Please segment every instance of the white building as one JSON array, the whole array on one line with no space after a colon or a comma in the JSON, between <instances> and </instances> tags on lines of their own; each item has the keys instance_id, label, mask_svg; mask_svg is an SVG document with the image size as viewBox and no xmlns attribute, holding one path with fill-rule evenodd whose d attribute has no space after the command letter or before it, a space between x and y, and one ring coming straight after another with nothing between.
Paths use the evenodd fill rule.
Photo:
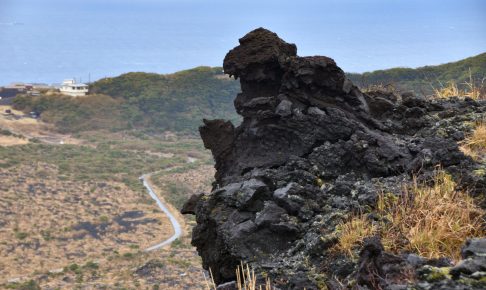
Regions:
<instances>
[{"instance_id":1,"label":"white building","mask_svg":"<svg viewBox=\"0 0 486 290\"><path fill-rule=\"evenodd\" d=\"M74 79L67 79L69 80L64 80L59 91L63 94L75 97L80 96L85 96L88 92L88 85L80 83L76 83Z\"/></svg>"}]
</instances>

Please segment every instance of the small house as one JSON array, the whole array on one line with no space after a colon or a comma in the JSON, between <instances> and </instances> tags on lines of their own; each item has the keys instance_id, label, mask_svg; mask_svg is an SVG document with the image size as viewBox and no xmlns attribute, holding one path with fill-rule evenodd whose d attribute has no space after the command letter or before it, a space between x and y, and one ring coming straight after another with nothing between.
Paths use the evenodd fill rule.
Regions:
<instances>
[{"instance_id":1,"label":"small house","mask_svg":"<svg viewBox=\"0 0 486 290\"><path fill-rule=\"evenodd\" d=\"M69 80L64 80L60 88L60 92L63 94L75 97L82 96L84 96L88 94L88 85L82 83L78 83L73 79L67 79Z\"/></svg>"}]
</instances>

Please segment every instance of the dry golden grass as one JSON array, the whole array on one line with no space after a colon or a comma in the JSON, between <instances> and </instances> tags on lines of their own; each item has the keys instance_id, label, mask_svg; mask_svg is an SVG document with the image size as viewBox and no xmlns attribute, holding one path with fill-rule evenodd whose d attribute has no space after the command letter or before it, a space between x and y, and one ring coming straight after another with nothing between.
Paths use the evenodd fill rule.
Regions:
<instances>
[{"instance_id":1,"label":"dry golden grass","mask_svg":"<svg viewBox=\"0 0 486 290\"><path fill-rule=\"evenodd\" d=\"M169 237L172 231L169 220L153 202L148 203L149 197L145 192L136 192L120 183L108 182L101 188L97 182L59 179L60 171L52 165L40 163L0 169L0 221L5 223L0 230L0 289L5 289L6 285L17 286L7 282L12 279L19 279L23 282L33 279L44 289L74 289L82 284L83 289L151 289L156 285L161 289L205 289L200 259L195 248L190 245L190 235L185 234L170 246L149 253L142 250ZM96 226L107 222L106 233L99 233L99 239L90 236L80 237L86 230L72 228L81 222L89 222ZM143 211L143 217L131 217L124 220L134 226L128 233L113 219L128 211ZM71 271L54 274L50 271L61 271L65 267L74 264L80 265L81 274ZM98 264L96 271L81 266L94 261ZM190 225L181 221L185 233L193 231ZM167 194L165 188L156 189L157 194L162 197ZM177 181L182 182L177 175L169 174ZM82 276L83 280L81 284L75 281ZM35 187L35 193L30 192L31 186Z\"/></svg>"},{"instance_id":2,"label":"dry golden grass","mask_svg":"<svg viewBox=\"0 0 486 290\"><path fill-rule=\"evenodd\" d=\"M482 100L486 99L486 77L484 77L480 80L474 78L470 72L469 76L469 80L461 84L463 89L454 81L449 81L445 86L441 85L441 88L433 88L434 92L434 98L447 98L456 96L459 97L468 97L475 100Z\"/></svg>"},{"instance_id":3,"label":"dry golden grass","mask_svg":"<svg viewBox=\"0 0 486 290\"><path fill-rule=\"evenodd\" d=\"M51 124L44 123L43 121L29 117L25 117L23 112L14 109L10 106L2 105L0 107L0 129L4 129L25 137L27 139L37 139L42 142L46 143L61 144L61 140L63 144L80 144L81 140L74 138L69 135L57 133ZM29 143L25 141L14 140L10 139L1 140L0 145L19 145ZM10 114L3 113L7 110L11 110ZM12 142L16 142L18 144L9 144Z\"/></svg>"},{"instance_id":4,"label":"dry golden grass","mask_svg":"<svg viewBox=\"0 0 486 290\"><path fill-rule=\"evenodd\" d=\"M399 91L394 84L372 84L362 88L362 91L366 93L371 92L375 92L377 91L387 93L393 93L399 95Z\"/></svg>"},{"instance_id":5,"label":"dry golden grass","mask_svg":"<svg viewBox=\"0 0 486 290\"><path fill-rule=\"evenodd\" d=\"M24 138L20 138L12 136L1 136L0 134L0 146L6 146L23 145L29 143L29 141L28 140Z\"/></svg>"},{"instance_id":6,"label":"dry golden grass","mask_svg":"<svg viewBox=\"0 0 486 290\"><path fill-rule=\"evenodd\" d=\"M236 288L239 290L272 290L273 288L268 278L265 279L265 285L257 285L257 277L255 274L254 269L250 268L249 264L244 265L242 262L236 269ZM210 269L210 277L208 278L204 276L206 284L206 290L212 290L217 288L213 278L212 272Z\"/></svg>"},{"instance_id":7,"label":"dry golden grass","mask_svg":"<svg viewBox=\"0 0 486 290\"><path fill-rule=\"evenodd\" d=\"M21 115L25 114L21 111L13 109L11 106L7 105L0 105L0 113L4 113L6 110L10 110L11 112L11 114L17 115Z\"/></svg>"},{"instance_id":8,"label":"dry golden grass","mask_svg":"<svg viewBox=\"0 0 486 290\"><path fill-rule=\"evenodd\" d=\"M341 234L337 248L340 252L343 252L351 256L353 255L353 248L357 245L361 245L365 237L373 236L377 231L376 225L370 224L365 215L361 214L356 216L355 216L347 222L339 225L338 224L337 231L341 233Z\"/></svg>"},{"instance_id":9,"label":"dry golden grass","mask_svg":"<svg viewBox=\"0 0 486 290\"><path fill-rule=\"evenodd\" d=\"M468 89L466 91L466 96L467 96L475 100L482 100L486 99L486 88L485 83L486 77L484 78L479 82L474 81L474 80L470 75L470 81L465 83Z\"/></svg>"},{"instance_id":10,"label":"dry golden grass","mask_svg":"<svg viewBox=\"0 0 486 290\"><path fill-rule=\"evenodd\" d=\"M463 153L471 157L476 160L480 159L482 156L486 155L486 121L482 121L477 123L471 135L467 136L465 140L462 143L460 148Z\"/></svg>"},{"instance_id":11,"label":"dry golden grass","mask_svg":"<svg viewBox=\"0 0 486 290\"><path fill-rule=\"evenodd\" d=\"M62 173L57 167L43 163L33 163L29 165L0 169L1 180L0 185L0 220L3 224L0 231L0 284L12 278L29 276L36 272L49 271L73 263L81 264L91 259L99 259L116 251L122 254L142 250L171 236L172 228L168 219L148 197L130 189L126 185L107 181L102 187L98 182L86 181L70 181L59 178ZM122 218L124 213L140 212L143 216ZM129 223L130 227L123 226L123 222ZM89 227L81 227L85 223ZM136 245L136 249L131 248Z\"/></svg>"},{"instance_id":12,"label":"dry golden grass","mask_svg":"<svg viewBox=\"0 0 486 290\"><path fill-rule=\"evenodd\" d=\"M440 98L446 98L463 95L463 92L458 88L457 83L453 81L449 81L446 85L447 86L443 86L440 88L434 88L434 93L435 97Z\"/></svg>"},{"instance_id":13,"label":"dry golden grass","mask_svg":"<svg viewBox=\"0 0 486 290\"><path fill-rule=\"evenodd\" d=\"M383 218L383 222L377 222L375 226L362 215L358 215L338 227L341 235L339 241L338 250L349 254L353 253L353 249L362 242L365 237L378 234L381 238L385 249L395 252L410 251L428 258L448 257L458 260L460 256L460 250L466 238L482 236L486 235L484 218L485 211L476 205L474 199L465 192L455 190L455 184L450 176L441 170L437 170L433 186L426 186L415 182L411 188L404 190L403 195L399 197L389 194L384 194L380 196L377 207L378 214Z\"/></svg>"}]
</instances>

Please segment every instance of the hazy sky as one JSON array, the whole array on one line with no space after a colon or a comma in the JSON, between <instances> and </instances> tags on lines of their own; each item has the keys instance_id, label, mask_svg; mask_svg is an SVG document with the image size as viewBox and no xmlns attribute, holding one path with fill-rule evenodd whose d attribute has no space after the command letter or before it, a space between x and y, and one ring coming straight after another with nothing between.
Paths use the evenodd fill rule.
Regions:
<instances>
[{"instance_id":1,"label":"hazy sky","mask_svg":"<svg viewBox=\"0 0 486 290\"><path fill-rule=\"evenodd\" d=\"M105 76L111 76L130 71L145 71L166 73L201 65L220 66L226 52L237 44L237 40L250 30L262 26L274 31L287 41L298 44L298 55L324 55L334 58L345 71L360 72L399 66L415 67L430 64L438 64L457 60L486 51L486 0L332 0L268 1L262 0L232 1L226 0L0 0L0 85L13 81L40 82L60 82L63 78L76 77L96 79Z\"/></svg>"}]
</instances>

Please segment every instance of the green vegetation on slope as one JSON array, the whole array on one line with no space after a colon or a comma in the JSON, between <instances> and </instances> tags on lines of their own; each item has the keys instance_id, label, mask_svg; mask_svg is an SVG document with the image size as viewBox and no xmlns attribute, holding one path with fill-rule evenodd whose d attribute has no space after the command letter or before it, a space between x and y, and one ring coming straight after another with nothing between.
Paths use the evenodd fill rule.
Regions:
<instances>
[{"instance_id":1,"label":"green vegetation on slope","mask_svg":"<svg viewBox=\"0 0 486 290\"><path fill-rule=\"evenodd\" d=\"M224 76L221 68L200 67L189 70L183 71L168 75L162 75L151 73L128 73L117 77L102 79L92 84L90 88L92 95L86 97L74 98L57 95L45 95L34 98L27 96L17 97L14 102L14 108L26 111L34 111L40 113L42 120L55 124L60 132L75 132L102 129L107 129L115 131L137 128L158 132L169 130L176 131L194 132L201 123L203 118L222 118L236 120L237 116L233 108L233 99L240 90L238 82Z\"/></svg>"},{"instance_id":2,"label":"green vegetation on slope","mask_svg":"<svg viewBox=\"0 0 486 290\"><path fill-rule=\"evenodd\" d=\"M0 147L0 168L8 168L15 166L27 164L48 163L58 166L59 170L62 174L60 178L68 180L87 181L114 181L124 183L131 188L140 192L144 192L138 177L143 174L177 166L182 169L195 167L208 162L209 158L204 150L201 142L196 139L179 139L172 141L166 141L156 138L151 138L144 140L132 138L120 138L113 134L105 134L101 134L88 137L94 146L64 145L52 145L37 143L15 146ZM197 157L199 161L188 164L186 156L188 152ZM169 155L164 157L164 153Z\"/></svg>"},{"instance_id":3,"label":"green vegetation on slope","mask_svg":"<svg viewBox=\"0 0 486 290\"><path fill-rule=\"evenodd\" d=\"M485 53L459 61L435 66L426 66L414 69L410 68L395 68L363 73L364 74L348 73L347 75L355 84L363 88L373 85L392 85L401 90L414 91L418 94L429 95L433 93L434 88L439 89L450 81L460 84L470 81L470 74L475 80L480 82L486 75L486 53Z\"/></svg>"},{"instance_id":4,"label":"green vegetation on slope","mask_svg":"<svg viewBox=\"0 0 486 290\"><path fill-rule=\"evenodd\" d=\"M90 95L86 97L76 98L57 94L55 95L43 95L38 97L24 96L19 96L14 99L14 107L25 112L34 111L41 114L41 119L46 122L51 123L56 125L57 130L63 133L70 133L91 130L108 129L114 131L125 129L133 127L133 115L130 115L130 108L120 101L106 95Z\"/></svg>"}]
</instances>

